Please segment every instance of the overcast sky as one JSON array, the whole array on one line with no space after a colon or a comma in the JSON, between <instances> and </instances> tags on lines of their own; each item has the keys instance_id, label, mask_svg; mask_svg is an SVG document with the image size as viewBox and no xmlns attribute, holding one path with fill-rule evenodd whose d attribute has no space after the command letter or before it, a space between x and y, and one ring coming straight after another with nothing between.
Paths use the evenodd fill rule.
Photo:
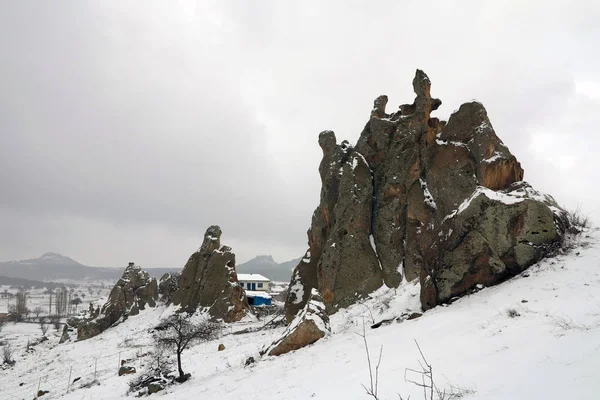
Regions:
<instances>
[{"instance_id":1,"label":"overcast sky","mask_svg":"<svg viewBox=\"0 0 600 400\"><path fill-rule=\"evenodd\" d=\"M317 170L322 154L317 142L318 132L329 128L354 144L368 118L375 96L388 94L390 111L414 98L411 83L416 67L425 70L432 82L432 95L444 101L436 115L445 119L464 102L476 99L484 103L497 133L524 166L525 179L569 208L579 207L600 222L600 2L596 1L353 1L95 1L21 1L1 2L0 16L0 260L33 258L47 251L60 252L90 266L125 266L129 260L144 266L181 266L199 246L207 226L218 223L223 230L222 242L233 247L239 263L259 254L272 254L278 262L301 256L306 247L306 231L319 198L320 182Z\"/></svg>"}]
</instances>

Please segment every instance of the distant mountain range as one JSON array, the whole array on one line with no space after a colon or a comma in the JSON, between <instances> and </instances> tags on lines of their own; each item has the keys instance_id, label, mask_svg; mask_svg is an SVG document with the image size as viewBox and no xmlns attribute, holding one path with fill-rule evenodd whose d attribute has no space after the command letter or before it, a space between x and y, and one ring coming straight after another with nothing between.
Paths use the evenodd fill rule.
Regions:
<instances>
[{"instance_id":1,"label":"distant mountain range","mask_svg":"<svg viewBox=\"0 0 600 400\"><path fill-rule=\"evenodd\" d=\"M56 253L45 253L41 257L33 259L17 261L0 262L0 276L25 279L40 281L47 281L68 279L69 280L116 280L121 277L125 267L119 268L93 267L84 265L66 256ZM180 268L148 268L147 271L152 275L158 278L166 272L180 271Z\"/></svg>"},{"instance_id":2,"label":"distant mountain range","mask_svg":"<svg viewBox=\"0 0 600 400\"><path fill-rule=\"evenodd\" d=\"M71 280L116 280L121 277L125 266L119 268L93 267L84 265L66 256L56 253L49 252L44 254L39 258L17 261L0 262L0 276L40 281ZM241 273L255 273L260 274L274 281L289 282L293 268L299 263L300 259L296 259L281 263L276 263L270 255L262 255L237 266L236 270ZM181 268L145 268L150 274L158 279L166 272L181 272Z\"/></svg>"},{"instance_id":3,"label":"distant mountain range","mask_svg":"<svg viewBox=\"0 0 600 400\"><path fill-rule=\"evenodd\" d=\"M300 258L280 263L275 262L271 255L260 255L249 261L236 266L237 273L253 273L260 274L274 281L284 282L288 282L290 281L293 268L300 262Z\"/></svg>"}]
</instances>

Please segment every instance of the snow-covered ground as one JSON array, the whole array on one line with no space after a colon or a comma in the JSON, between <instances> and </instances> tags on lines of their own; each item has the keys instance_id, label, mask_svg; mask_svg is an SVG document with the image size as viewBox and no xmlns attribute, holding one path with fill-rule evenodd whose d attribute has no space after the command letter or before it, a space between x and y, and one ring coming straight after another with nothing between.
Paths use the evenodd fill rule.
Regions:
<instances>
[{"instance_id":1,"label":"snow-covered ground","mask_svg":"<svg viewBox=\"0 0 600 400\"><path fill-rule=\"evenodd\" d=\"M68 289L71 293L72 299L79 298L82 302L73 310L74 312L84 310L89 307L89 303L93 303L96 306L103 303L107 298L114 283L107 285L107 281L91 281L87 282L75 281L68 281ZM39 289L26 288L27 298L27 308L32 311L28 316L34 318L33 310L38 307L42 310L40 314L42 316L48 315L49 308L50 296L47 289ZM0 286L0 313L8 312L11 305L15 305L16 301L14 297L4 295L5 291L14 296L20 289L8 286ZM52 300L52 310L54 310L55 295L53 293Z\"/></svg>"},{"instance_id":2,"label":"snow-covered ground","mask_svg":"<svg viewBox=\"0 0 600 400\"><path fill-rule=\"evenodd\" d=\"M248 322L229 326L218 340L196 346L183 353L183 369L192 374L191 380L153 395L152 398L177 399L369 399L362 385L369 386L369 372L362 333L364 320L373 369L383 345L378 381L379 399L424 398L422 389L405 380L406 368L419 369L420 356L415 339L432 367L435 382L440 389L462 393L465 399L600 399L600 232L593 232L588 240L591 244L575 250L569 255L543 261L508 282L460 299L450 306L433 308L420 318L370 329L371 322L418 310L418 285L407 283L397 290L381 289L369 301L339 312L331 318L333 334L309 347L278 357L257 357L261 348L277 338L283 328L238 335L227 333L264 322ZM31 399L38 388L49 391L43 399L114 399L126 396L130 376L117 377L119 359L127 358L139 370L149 359L144 355L152 349L149 329L174 310L163 306L140 313L97 337L84 341L58 345L58 336L50 335L50 340L37 346L35 353L23 354L28 337L39 335L30 324L7 325L0 335L0 340L12 342L19 350L14 367L0 372L0 399ZM245 368L244 362L251 355L259 361ZM99 384L86 387L94 378L94 368ZM70 371L72 380L82 377L67 389ZM216 351L219 343L225 344L225 351ZM408 371L407 379L421 379Z\"/></svg>"}]
</instances>

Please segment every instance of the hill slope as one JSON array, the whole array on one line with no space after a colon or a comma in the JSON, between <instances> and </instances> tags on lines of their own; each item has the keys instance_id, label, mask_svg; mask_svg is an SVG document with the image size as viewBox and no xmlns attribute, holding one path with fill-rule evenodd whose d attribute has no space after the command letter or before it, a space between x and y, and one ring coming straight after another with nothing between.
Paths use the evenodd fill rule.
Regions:
<instances>
[{"instance_id":1,"label":"hill slope","mask_svg":"<svg viewBox=\"0 0 600 400\"><path fill-rule=\"evenodd\" d=\"M433 370L436 383L441 389L461 391L466 399L496 400L541 399L596 399L600 386L596 369L600 362L600 251L598 243L600 235L597 231L589 240L593 243L566 256L545 260L506 282L463 298L446 307L438 306L417 319L365 330L374 369L379 351L383 345L379 377L379 399L398 399L398 394L416 400L424 398L422 389L404 380L406 368L419 369L420 356L415 344L416 339ZM333 334L309 347L278 357L267 357L246 368L242 363L250 356L257 357L261 346L269 343L281 333L282 328L241 335L227 334L219 339L187 350L183 356L184 369L192 374L192 379L184 384L171 387L152 397L170 399L194 398L237 399L369 399L361 384L369 385L369 373L362 336L363 325L419 308L419 283L404 283L397 289L380 288L363 306L358 304L334 314L331 319ZM151 338L148 331L160 317L170 314L174 310L162 306L142 313L87 341L57 345L58 336L40 345L34 354L17 353L17 365L0 375L0 399L31 397L42 375L41 389L51 391L43 398L54 399L65 393L71 365L76 377L81 377L71 388L65 399L104 399L125 398L129 378L116 376L117 357L130 358L137 369L148 359L140 356L150 349ZM2 333L3 338L22 348L34 333L24 334L17 325L8 325ZM82 388L92 380L97 357L99 385ZM231 330L238 330L258 323L232 324ZM225 351L216 351L219 343L225 344ZM421 379L408 373L407 378Z\"/></svg>"}]
</instances>

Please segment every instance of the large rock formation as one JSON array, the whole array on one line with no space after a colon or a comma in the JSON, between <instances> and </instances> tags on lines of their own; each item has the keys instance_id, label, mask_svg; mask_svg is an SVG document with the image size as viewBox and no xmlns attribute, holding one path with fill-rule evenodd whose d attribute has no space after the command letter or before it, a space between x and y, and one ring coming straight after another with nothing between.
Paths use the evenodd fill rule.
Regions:
<instances>
[{"instance_id":1,"label":"large rock formation","mask_svg":"<svg viewBox=\"0 0 600 400\"><path fill-rule=\"evenodd\" d=\"M319 143L324 153L319 169L322 183L320 203L314 213L308 235L309 249L293 274L286 303L286 316L289 322L305 305L314 287L322 294L328 314L353 303L382 285L398 287L403 280L420 279L422 307L426 309L466 292L477 284L493 285L521 271L548 253L564 232L566 222L562 211L550 196L541 195L524 182L521 165L497 136L483 106L476 102L464 104L446 122L430 116L442 103L430 95L431 83L424 71L417 70L413 85L416 97L413 103L401 105L393 114L386 114L387 96L377 97L369 120L354 148L345 141L338 145L334 132L326 131L319 134Z\"/></svg>"},{"instance_id":2,"label":"large rock formation","mask_svg":"<svg viewBox=\"0 0 600 400\"><path fill-rule=\"evenodd\" d=\"M173 303L180 306L184 311L193 312L200 308L206 309L213 318L222 320L226 322L233 322L238 321L244 317L249 307L245 292L238 283L237 274L235 268L235 256L230 247L219 244L222 232L219 226L210 226L205 233L203 244L198 251L191 255L179 278L178 288L171 296Z\"/></svg>"},{"instance_id":3,"label":"large rock formation","mask_svg":"<svg viewBox=\"0 0 600 400\"><path fill-rule=\"evenodd\" d=\"M158 287L156 279L151 277L148 273L132 263L129 263L122 276L117 282L111 291L108 299L101 309L100 313L96 318L81 324L77 327L78 339L83 340L95 336L108 328L123 317L138 314L140 310L144 310L146 306L155 307L158 296Z\"/></svg>"}]
</instances>

